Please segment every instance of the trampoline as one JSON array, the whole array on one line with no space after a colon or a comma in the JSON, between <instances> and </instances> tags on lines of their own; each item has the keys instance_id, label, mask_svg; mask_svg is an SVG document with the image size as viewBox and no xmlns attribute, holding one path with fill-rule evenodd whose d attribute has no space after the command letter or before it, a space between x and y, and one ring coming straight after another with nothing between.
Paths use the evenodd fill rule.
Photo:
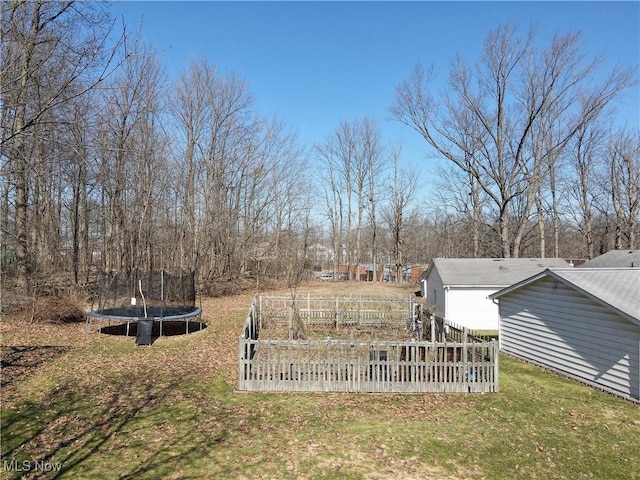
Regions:
<instances>
[{"instance_id":1,"label":"trampoline","mask_svg":"<svg viewBox=\"0 0 640 480\"><path fill-rule=\"evenodd\" d=\"M165 307L147 307L145 316L143 309L139 307L129 307L111 308L92 311L87 313L87 329L91 330L94 320L99 320L100 322L98 333L103 333L103 321L107 321L110 328L112 322L118 322L122 323L126 322L126 327L125 336L130 336L130 327L132 322L138 323L141 320L149 319L158 324L159 328L159 336L162 337L164 333L163 328L165 322L184 322L185 326L185 335L190 333L189 329L192 317L198 319L199 330L203 330L203 325L200 308L188 306L169 306Z\"/></svg>"},{"instance_id":2,"label":"trampoline","mask_svg":"<svg viewBox=\"0 0 640 480\"><path fill-rule=\"evenodd\" d=\"M202 310L195 305L195 285L193 272L169 275L165 271L155 272L141 272L136 270L127 274L119 272L102 273L92 299L98 301L97 307L86 314L86 330L91 331L94 321L99 322L98 333L126 336L136 335L136 345L151 345L154 338L172 335L188 334L206 327L202 320Z\"/></svg>"}]
</instances>

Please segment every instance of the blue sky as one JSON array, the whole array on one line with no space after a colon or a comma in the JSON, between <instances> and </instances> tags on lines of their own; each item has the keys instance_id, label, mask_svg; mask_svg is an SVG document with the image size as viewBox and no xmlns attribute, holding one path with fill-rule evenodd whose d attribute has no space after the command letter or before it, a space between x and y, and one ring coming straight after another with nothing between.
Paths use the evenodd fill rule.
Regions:
<instances>
[{"instance_id":1,"label":"blue sky","mask_svg":"<svg viewBox=\"0 0 640 480\"><path fill-rule=\"evenodd\" d=\"M516 23L524 29L534 25L539 29L538 40L546 43L555 32L581 31L586 53L590 55L604 55L607 66L637 64L640 57L640 2L330 2L138 2L114 2L110 9L113 16L123 17L131 30L141 29L143 39L159 50L171 78L185 70L191 60L201 56L224 72L234 72L245 79L261 113L277 117L298 132L301 141L306 145L320 142L333 132L341 120L351 121L367 115L377 119L385 142L401 144L404 165L416 167L428 177L438 163L428 159L427 145L416 133L388 118L387 108L392 102L395 86L408 76L416 62L434 65L442 80L446 80L450 60L459 53L472 64L479 57L486 34L501 24ZM620 120L637 129L640 124L640 87L636 87L618 107Z\"/></svg>"}]
</instances>

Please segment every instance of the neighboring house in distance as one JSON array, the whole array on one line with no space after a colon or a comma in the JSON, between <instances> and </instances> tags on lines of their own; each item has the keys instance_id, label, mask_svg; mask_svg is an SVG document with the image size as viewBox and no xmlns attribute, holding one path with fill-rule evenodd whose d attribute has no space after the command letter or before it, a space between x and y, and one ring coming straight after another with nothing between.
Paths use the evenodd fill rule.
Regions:
<instances>
[{"instance_id":1,"label":"neighboring house in distance","mask_svg":"<svg viewBox=\"0 0 640 480\"><path fill-rule=\"evenodd\" d=\"M640 268L577 268L573 269L550 269L497 292L490 297L499 301L500 322L499 337L501 350L602 389L636 401L640 401Z\"/></svg>"},{"instance_id":2,"label":"neighboring house in distance","mask_svg":"<svg viewBox=\"0 0 640 480\"><path fill-rule=\"evenodd\" d=\"M499 320L498 306L487 297L499 290L552 267L566 267L571 266L565 260L550 258L436 258L432 262L422 278L422 294L426 299L426 305L439 317L472 330L498 330Z\"/></svg>"},{"instance_id":3,"label":"neighboring house in distance","mask_svg":"<svg viewBox=\"0 0 640 480\"><path fill-rule=\"evenodd\" d=\"M593 259L582 264L579 268L636 268L640 267L640 250L612 250Z\"/></svg>"}]
</instances>

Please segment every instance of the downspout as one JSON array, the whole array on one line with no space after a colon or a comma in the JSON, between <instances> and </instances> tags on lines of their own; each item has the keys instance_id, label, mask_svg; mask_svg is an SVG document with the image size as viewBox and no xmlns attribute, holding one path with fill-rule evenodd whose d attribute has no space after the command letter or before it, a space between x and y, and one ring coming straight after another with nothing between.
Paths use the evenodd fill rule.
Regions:
<instances>
[{"instance_id":1,"label":"downspout","mask_svg":"<svg viewBox=\"0 0 640 480\"><path fill-rule=\"evenodd\" d=\"M499 350L503 349L502 348L502 335L500 335L501 316L500 307L500 303L498 298L492 298L491 300L493 304L497 305L498 307L498 321L499 319L498 326L498 336Z\"/></svg>"},{"instance_id":2,"label":"downspout","mask_svg":"<svg viewBox=\"0 0 640 480\"><path fill-rule=\"evenodd\" d=\"M450 289L449 285L444 287L445 297L445 309L444 307L445 313L445 317L446 319L449 315L449 298L448 296Z\"/></svg>"},{"instance_id":3,"label":"downspout","mask_svg":"<svg viewBox=\"0 0 640 480\"><path fill-rule=\"evenodd\" d=\"M449 296L450 287L448 286L444 286L445 300L445 318L444 316L445 321L448 320L449 314L450 316L449 307ZM448 327L445 322L444 329L445 341L448 334Z\"/></svg>"}]
</instances>

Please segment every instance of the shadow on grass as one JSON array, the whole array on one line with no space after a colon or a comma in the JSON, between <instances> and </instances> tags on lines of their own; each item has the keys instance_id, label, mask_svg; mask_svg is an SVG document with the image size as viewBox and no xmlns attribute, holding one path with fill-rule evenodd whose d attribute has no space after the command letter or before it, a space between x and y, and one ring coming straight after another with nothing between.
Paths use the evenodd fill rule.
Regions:
<instances>
[{"instance_id":1,"label":"shadow on grass","mask_svg":"<svg viewBox=\"0 0 640 480\"><path fill-rule=\"evenodd\" d=\"M195 321L162 321L162 336L174 336L183 335L196 332L204 329L207 327L206 323L202 323ZM131 336L135 337L137 334L138 326L138 322L131 322L128 327L126 323L119 324L102 327L98 330L101 334L120 336ZM151 334L153 338L159 338L161 333L160 330L160 325L158 321L154 321Z\"/></svg>"},{"instance_id":2,"label":"shadow on grass","mask_svg":"<svg viewBox=\"0 0 640 480\"><path fill-rule=\"evenodd\" d=\"M1 346L0 367L2 371L0 378L0 385L2 389L7 388L31 374L46 363L57 358L70 350L70 347L64 346Z\"/></svg>"},{"instance_id":3,"label":"shadow on grass","mask_svg":"<svg viewBox=\"0 0 640 480\"><path fill-rule=\"evenodd\" d=\"M180 379L150 379L141 374L104 382L98 387L79 387L71 381L57 387L42 401L26 401L3 411L2 478L40 478L44 472L36 470L38 465L58 465L59 469L47 472L46 478L57 478L82 471L84 478L105 478L114 476L120 478L161 478L189 465L224 443L233 424L234 413L222 405L213 405L204 423L201 407L192 406L189 398L175 399L175 391ZM17 471L24 463L37 467L32 472Z\"/></svg>"}]
</instances>

